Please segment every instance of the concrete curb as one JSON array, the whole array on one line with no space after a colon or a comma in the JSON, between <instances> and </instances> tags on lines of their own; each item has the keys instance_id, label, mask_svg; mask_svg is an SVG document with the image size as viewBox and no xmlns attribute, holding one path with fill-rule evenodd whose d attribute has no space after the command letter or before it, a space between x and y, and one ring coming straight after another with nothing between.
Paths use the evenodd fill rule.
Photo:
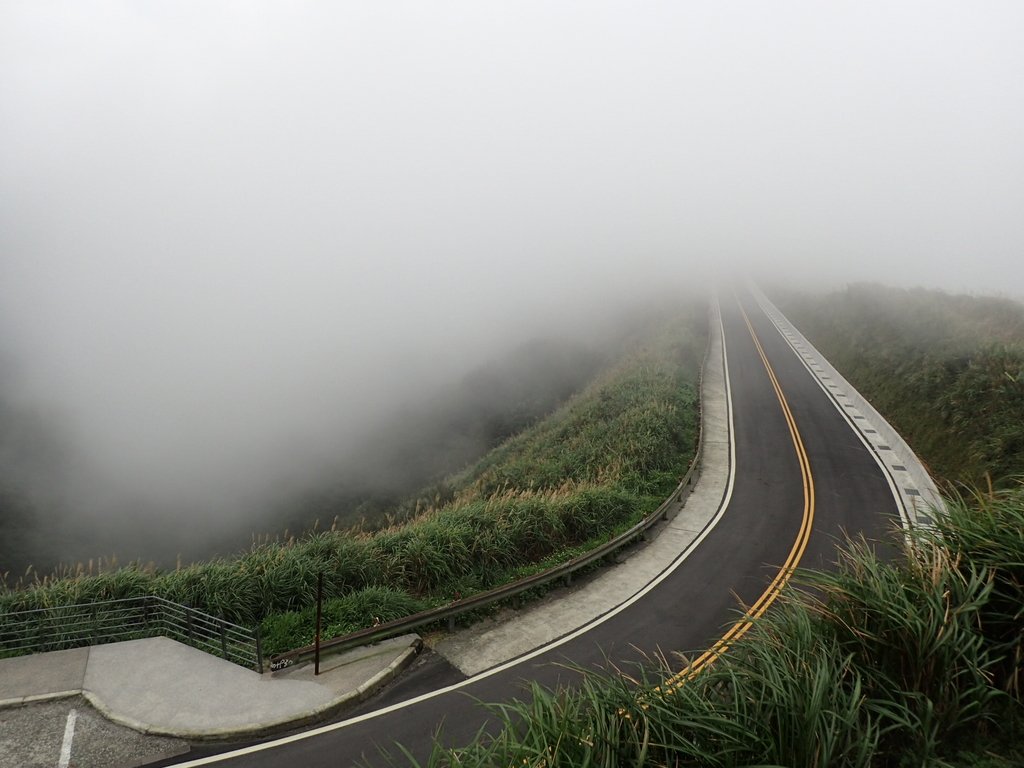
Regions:
<instances>
[{"instance_id":1,"label":"concrete curb","mask_svg":"<svg viewBox=\"0 0 1024 768\"><path fill-rule=\"evenodd\" d=\"M39 694L30 695L0 700L0 709L16 707L52 700L74 697L83 694L82 689L69 690Z\"/></svg>"},{"instance_id":2,"label":"concrete curb","mask_svg":"<svg viewBox=\"0 0 1024 768\"><path fill-rule=\"evenodd\" d=\"M89 690L77 692L84 696L94 708L110 721L148 735L173 737L193 741L217 741L245 737L260 737L282 730L310 724L363 701L393 679L413 661L422 649L422 640L418 638L386 667L353 690L338 696L326 704L272 721L242 727L215 729L189 729L175 730L153 725L119 713L109 708L102 699Z\"/></svg>"},{"instance_id":3,"label":"concrete curb","mask_svg":"<svg viewBox=\"0 0 1024 768\"><path fill-rule=\"evenodd\" d=\"M851 385L756 286L751 286L752 292L763 309L787 342L837 406L851 421L853 426L882 462L900 497L911 527L932 527L934 514L943 514L945 508L944 501L928 471L909 445L868 400Z\"/></svg>"}]
</instances>

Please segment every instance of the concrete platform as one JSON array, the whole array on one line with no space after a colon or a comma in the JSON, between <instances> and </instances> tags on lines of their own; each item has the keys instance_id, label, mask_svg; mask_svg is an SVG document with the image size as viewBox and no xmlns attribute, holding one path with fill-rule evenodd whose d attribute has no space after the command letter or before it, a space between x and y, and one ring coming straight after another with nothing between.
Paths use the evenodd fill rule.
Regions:
<instances>
[{"instance_id":1,"label":"concrete platform","mask_svg":"<svg viewBox=\"0 0 1024 768\"><path fill-rule=\"evenodd\" d=\"M261 675L165 637L159 637L0 660L0 706L16 706L45 700L80 695L112 721L143 733L172 736L189 740L224 739L261 735L279 728L316 720L363 700L395 676L417 655L421 646L419 635L411 634L322 659L320 676L314 676L312 664L300 665L278 672Z\"/></svg>"},{"instance_id":2,"label":"concrete platform","mask_svg":"<svg viewBox=\"0 0 1024 768\"><path fill-rule=\"evenodd\" d=\"M82 692L89 654L89 648L80 648L0 660L0 707L34 702L77 695Z\"/></svg>"}]
</instances>

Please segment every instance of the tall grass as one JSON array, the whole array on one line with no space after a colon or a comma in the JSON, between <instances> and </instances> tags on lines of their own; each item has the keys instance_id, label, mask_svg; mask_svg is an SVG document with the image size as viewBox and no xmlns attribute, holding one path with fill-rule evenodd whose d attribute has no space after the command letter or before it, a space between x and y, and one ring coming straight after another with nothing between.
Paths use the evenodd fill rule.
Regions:
<instances>
[{"instance_id":1,"label":"tall grass","mask_svg":"<svg viewBox=\"0 0 1024 768\"><path fill-rule=\"evenodd\" d=\"M998 686L1019 700L1024 692L1024 504L1020 501L1024 492L1024 478L1016 478L1014 490L992 493L971 492L953 496L948 502L948 515L939 519L931 542L948 553L952 570L962 578L966 578L970 569L978 569L987 574L992 586L984 612L979 616L981 634L994 656L992 673Z\"/></svg>"},{"instance_id":2,"label":"tall grass","mask_svg":"<svg viewBox=\"0 0 1024 768\"><path fill-rule=\"evenodd\" d=\"M302 537L255 544L245 555L161 571L132 565L98 574L83 572L34 579L28 586L0 593L0 612L153 594L196 607L244 625L264 622L269 653L305 644L302 614L314 600L318 572L325 574L325 592L338 610L362 615L362 627L392 612L394 604L417 608L449 601L513 578L522 567L573 554L580 544L607 537L653 510L682 474L696 447L698 399L696 380L706 338L701 315L683 313L646 329L629 350L579 394L548 418L507 441L465 472L444 481L445 493L418 493L410 520L399 519L378 531L318 531ZM297 617L268 619L296 611ZM407 598L396 603L396 592Z\"/></svg>"},{"instance_id":3,"label":"tall grass","mask_svg":"<svg viewBox=\"0 0 1024 768\"><path fill-rule=\"evenodd\" d=\"M992 495L953 499L937 532L918 532L897 561L881 562L863 541L848 542L835 572L803 572L798 588L794 588L716 663L682 685L665 685L673 671L665 664L631 674L584 672L578 687L547 690L534 685L525 699L493 708L502 728L458 749L437 744L427 763L433 766L712 766L718 768L758 766L812 766L820 768L977 765L1008 766L1024 756L1016 746L1024 705L1020 689L1021 644L1024 633L1020 578L1024 555L1024 485Z\"/></svg>"}]
</instances>

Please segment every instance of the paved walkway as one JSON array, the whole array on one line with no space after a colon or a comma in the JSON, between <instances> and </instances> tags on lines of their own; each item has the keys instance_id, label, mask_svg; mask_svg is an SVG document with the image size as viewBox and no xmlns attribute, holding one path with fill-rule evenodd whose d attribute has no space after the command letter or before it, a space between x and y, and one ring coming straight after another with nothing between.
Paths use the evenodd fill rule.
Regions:
<instances>
[{"instance_id":1,"label":"paved walkway","mask_svg":"<svg viewBox=\"0 0 1024 768\"><path fill-rule=\"evenodd\" d=\"M314 677L311 663L261 675L168 638L160 637L0 660L0 707L82 694L93 706L111 720L144 733L176 736L187 739L220 739L255 736L280 727L318 719L364 699L399 673L417 654L421 644L418 635L408 635L321 659L321 674Z\"/></svg>"}]
</instances>

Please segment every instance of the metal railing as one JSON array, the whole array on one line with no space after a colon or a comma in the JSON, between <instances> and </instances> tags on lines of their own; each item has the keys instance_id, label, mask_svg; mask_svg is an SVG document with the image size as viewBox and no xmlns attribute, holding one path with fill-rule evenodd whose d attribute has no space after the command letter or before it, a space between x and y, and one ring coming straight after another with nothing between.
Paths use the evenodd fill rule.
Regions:
<instances>
[{"instance_id":1,"label":"metal railing","mask_svg":"<svg viewBox=\"0 0 1024 768\"><path fill-rule=\"evenodd\" d=\"M139 597L4 613L0 613L0 654L11 655L59 650L157 636L166 636L245 667L262 671L262 654L258 629L249 629L190 607L155 596Z\"/></svg>"},{"instance_id":2,"label":"metal railing","mask_svg":"<svg viewBox=\"0 0 1024 768\"><path fill-rule=\"evenodd\" d=\"M573 573L605 558L638 539L646 538L648 531L658 522L667 519L674 504L684 504L698 478L703 449L703 404L699 408L699 426L695 454L683 478L671 494L655 511L627 530L597 548L564 563L512 583L403 618L364 629L319 643L319 647L311 645L274 655L270 659L270 670L281 669L302 660L307 660L325 651L337 652L383 640L428 625L447 621L450 629L454 629L454 619L461 615L519 595L530 590L560 579L568 584ZM711 328L698 379L698 393L702 396L704 374L711 348Z\"/></svg>"}]
</instances>

